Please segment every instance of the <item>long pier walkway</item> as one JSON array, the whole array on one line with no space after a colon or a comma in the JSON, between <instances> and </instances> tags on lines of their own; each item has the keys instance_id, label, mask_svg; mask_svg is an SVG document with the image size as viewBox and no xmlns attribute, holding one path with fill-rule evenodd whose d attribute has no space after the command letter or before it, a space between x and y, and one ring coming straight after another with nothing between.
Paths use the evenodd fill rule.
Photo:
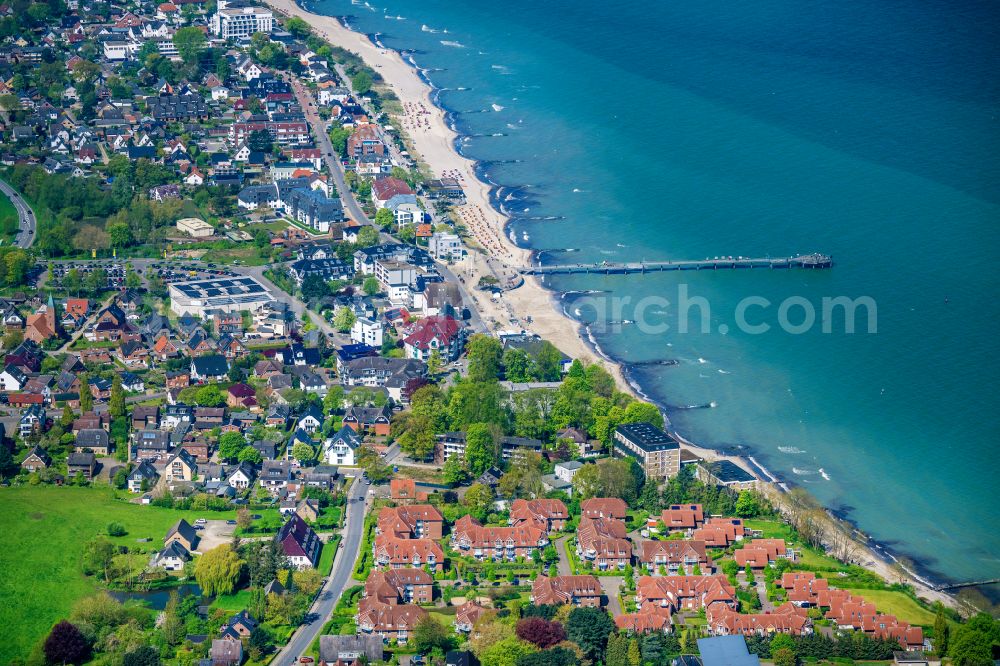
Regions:
<instances>
[{"instance_id":1,"label":"long pier walkway","mask_svg":"<svg viewBox=\"0 0 1000 666\"><path fill-rule=\"evenodd\" d=\"M768 258L720 257L702 260L689 260L621 263L605 262L594 264L572 264L523 267L517 270L523 275L576 274L624 274L687 270L749 269L754 268L780 269L793 268L821 269L833 267L833 261L831 256L820 254L809 254L790 257Z\"/></svg>"}]
</instances>

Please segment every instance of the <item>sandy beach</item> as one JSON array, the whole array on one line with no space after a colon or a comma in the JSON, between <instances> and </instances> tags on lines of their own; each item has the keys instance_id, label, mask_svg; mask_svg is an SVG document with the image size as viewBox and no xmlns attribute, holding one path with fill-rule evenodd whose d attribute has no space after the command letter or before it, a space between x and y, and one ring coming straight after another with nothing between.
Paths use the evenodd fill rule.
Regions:
<instances>
[{"instance_id":1,"label":"sandy beach","mask_svg":"<svg viewBox=\"0 0 1000 666\"><path fill-rule=\"evenodd\" d=\"M432 89L420 77L415 69L394 51L376 46L365 35L345 28L336 18L313 14L299 7L291 0L264 0L275 10L285 15L302 17L324 39L357 54L385 80L399 98L404 115L393 117L393 123L405 132L414 153L428 166L434 177L450 177L459 181L466 194L466 204L456 211L474 241L468 257L454 266L454 271L472 288L484 275L502 279L518 267L530 265L531 252L513 243L505 233L506 218L490 204L490 187L476 176L474 161L460 155L456 148L457 135L447 124L444 111L431 102ZM577 323L562 313L551 292L543 288L534 276L526 276L521 286L493 299L485 292L470 290L474 303L485 321L495 330L525 330L539 335L572 357L603 364L615 377L621 390L640 397L626 380L619 366L600 357L583 340ZM892 583L900 579L890 563L868 545L858 543L857 561ZM682 439L682 444L704 460L729 460L759 477L760 473L745 458L725 455ZM907 579L919 596L960 608L956 598L911 575ZM769 483L771 499L780 504L782 486L778 483ZM849 525L830 516L830 530L851 529Z\"/></svg>"},{"instance_id":2,"label":"sandy beach","mask_svg":"<svg viewBox=\"0 0 1000 666\"><path fill-rule=\"evenodd\" d=\"M431 89L397 52L377 47L364 35L347 29L335 18L313 14L302 9L290 0L267 0L267 4L283 14L299 16L307 21L319 35L334 44L355 52L391 86L403 106L404 116L392 120L407 134L415 151L436 177L451 177L459 180L465 192L467 203L456 212L483 253L472 251L467 259L457 264L454 270L472 287L482 276L499 277L513 268L530 265L530 251L515 245L503 232L507 219L490 205L490 187L477 178L473 161L460 155L455 147L457 135L447 124L444 112L431 102ZM498 330L527 330L549 340L569 356L591 362L603 361L584 342L577 333L578 325L554 308L552 293L544 289L534 277L526 277L523 285L494 300L485 292L472 292L477 307L485 320ZM633 392L616 365L604 363L616 378L622 390ZM524 323L527 314L532 320L530 324Z\"/></svg>"}]
</instances>

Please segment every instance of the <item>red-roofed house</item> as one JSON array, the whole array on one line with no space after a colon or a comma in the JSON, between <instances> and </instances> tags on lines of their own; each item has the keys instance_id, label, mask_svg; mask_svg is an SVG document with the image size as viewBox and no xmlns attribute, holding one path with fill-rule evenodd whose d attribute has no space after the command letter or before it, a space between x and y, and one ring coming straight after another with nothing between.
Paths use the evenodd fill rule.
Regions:
<instances>
[{"instance_id":1,"label":"red-roofed house","mask_svg":"<svg viewBox=\"0 0 1000 666\"><path fill-rule=\"evenodd\" d=\"M405 353L406 357L426 361L431 355L434 350L438 351L444 361L449 362L457 360L463 349L465 337L465 330L463 324L449 315L435 315L418 321L408 336L403 339Z\"/></svg>"},{"instance_id":2,"label":"red-roofed house","mask_svg":"<svg viewBox=\"0 0 1000 666\"><path fill-rule=\"evenodd\" d=\"M716 635L729 635L736 634L770 636L777 633L784 633L792 635L800 635L812 632L811 625L805 610L786 602L770 613L750 614L741 614L723 603L712 604L706 611L709 632Z\"/></svg>"},{"instance_id":3,"label":"red-roofed house","mask_svg":"<svg viewBox=\"0 0 1000 666\"><path fill-rule=\"evenodd\" d=\"M227 406L235 408L248 408L258 406L255 389L250 385L242 383L237 383L230 386L227 392Z\"/></svg>"},{"instance_id":4,"label":"red-roofed house","mask_svg":"<svg viewBox=\"0 0 1000 666\"><path fill-rule=\"evenodd\" d=\"M531 500L515 499L511 507L509 521L511 525L517 525L523 522L539 522L545 526L546 532L561 531L569 517L568 511L564 503L557 499L535 499Z\"/></svg>"},{"instance_id":5,"label":"red-roofed house","mask_svg":"<svg viewBox=\"0 0 1000 666\"><path fill-rule=\"evenodd\" d=\"M748 565L752 568L761 569L780 558L788 557L784 539L753 539L748 545L734 551L734 559L741 568Z\"/></svg>"},{"instance_id":6,"label":"red-roofed house","mask_svg":"<svg viewBox=\"0 0 1000 666\"><path fill-rule=\"evenodd\" d=\"M440 545L432 539L402 539L390 534L380 534L375 539L373 548L376 565L393 569L416 567L427 565L438 571L443 571L444 553Z\"/></svg>"},{"instance_id":7,"label":"red-roofed house","mask_svg":"<svg viewBox=\"0 0 1000 666\"><path fill-rule=\"evenodd\" d=\"M706 553L706 546L703 541L685 540L666 540L662 541L645 541L641 543L641 549L639 558L642 563L649 567L651 572L656 572L663 566L669 574L675 574L682 566L687 574L697 565L703 574L711 573L712 565Z\"/></svg>"},{"instance_id":8,"label":"red-roofed house","mask_svg":"<svg viewBox=\"0 0 1000 666\"><path fill-rule=\"evenodd\" d=\"M403 568L384 571L372 571L365 582L363 596L367 598L373 598L381 602L394 605L409 603L431 603L433 599L433 579L431 575L422 569L412 568Z\"/></svg>"},{"instance_id":9,"label":"red-roofed house","mask_svg":"<svg viewBox=\"0 0 1000 666\"><path fill-rule=\"evenodd\" d=\"M385 507L380 511L377 521L377 529L379 534L391 534L400 538L423 538L440 539L443 535L443 528L444 518L437 508L429 504L417 504L408 506L394 507Z\"/></svg>"},{"instance_id":10,"label":"red-roofed house","mask_svg":"<svg viewBox=\"0 0 1000 666\"><path fill-rule=\"evenodd\" d=\"M627 504L621 498L592 498L583 501L580 506L581 510L581 516L589 518L607 518L619 520L625 520L627 513Z\"/></svg>"},{"instance_id":11,"label":"red-roofed house","mask_svg":"<svg viewBox=\"0 0 1000 666\"><path fill-rule=\"evenodd\" d=\"M628 632L636 634L645 634L655 632L669 633L671 629L671 623L672 613L669 607L663 607L651 604L645 604L635 613L627 613L616 616L614 621L618 629L623 632Z\"/></svg>"},{"instance_id":12,"label":"red-roofed house","mask_svg":"<svg viewBox=\"0 0 1000 666\"><path fill-rule=\"evenodd\" d=\"M577 556L591 562L600 570L616 569L623 570L631 563L632 547L628 538L625 524L619 520L598 518L592 519L585 516L580 519L577 531Z\"/></svg>"},{"instance_id":13,"label":"red-roofed house","mask_svg":"<svg viewBox=\"0 0 1000 666\"><path fill-rule=\"evenodd\" d=\"M470 633L474 626L481 616L489 610L489 609L479 605L472 601L469 601L457 608L454 624L457 631L464 633Z\"/></svg>"},{"instance_id":14,"label":"red-roofed house","mask_svg":"<svg viewBox=\"0 0 1000 666\"><path fill-rule=\"evenodd\" d=\"M742 540L745 534L745 529L742 519L736 518L725 518L716 517L708 519L702 527L693 531L692 538L705 541L709 547L725 548L734 542Z\"/></svg>"},{"instance_id":15,"label":"red-roofed house","mask_svg":"<svg viewBox=\"0 0 1000 666\"><path fill-rule=\"evenodd\" d=\"M534 580L532 587L531 602L536 605L555 605L570 604L580 607L601 607L603 593L601 585L597 578L591 575L578 575L550 577L541 575Z\"/></svg>"},{"instance_id":16,"label":"red-roofed house","mask_svg":"<svg viewBox=\"0 0 1000 666\"><path fill-rule=\"evenodd\" d=\"M498 561L507 560L514 560L519 557L529 558L535 550L549 546L549 540L543 527L538 524L523 523L509 527L485 527L468 515L457 520L452 529L452 544L454 548L479 560L490 559Z\"/></svg>"},{"instance_id":17,"label":"red-roofed house","mask_svg":"<svg viewBox=\"0 0 1000 666\"><path fill-rule=\"evenodd\" d=\"M372 184L372 199L378 209L385 206L389 200L398 195L413 195L414 193L407 183L397 178L391 177L374 180Z\"/></svg>"},{"instance_id":18,"label":"red-roofed house","mask_svg":"<svg viewBox=\"0 0 1000 666\"><path fill-rule=\"evenodd\" d=\"M679 530L694 529L704 522L704 516L703 509L701 504L685 504L679 505L675 504L662 511L660 518L668 531Z\"/></svg>"},{"instance_id":19,"label":"red-roofed house","mask_svg":"<svg viewBox=\"0 0 1000 666\"><path fill-rule=\"evenodd\" d=\"M360 601L357 619L357 627L360 632L369 634L373 633L379 635L386 641L394 640L400 644L406 644L412 632L419 622L427 616L427 611L415 605L409 604L402 605L386 604L372 598L365 598Z\"/></svg>"},{"instance_id":20,"label":"red-roofed house","mask_svg":"<svg viewBox=\"0 0 1000 666\"><path fill-rule=\"evenodd\" d=\"M636 582L636 603L640 606L651 605L670 608L675 611L684 610L697 610L715 603L721 603L736 607L735 589L728 581L725 575L719 574L711 576L639 576Z\"/></svg>"}]
</instances>

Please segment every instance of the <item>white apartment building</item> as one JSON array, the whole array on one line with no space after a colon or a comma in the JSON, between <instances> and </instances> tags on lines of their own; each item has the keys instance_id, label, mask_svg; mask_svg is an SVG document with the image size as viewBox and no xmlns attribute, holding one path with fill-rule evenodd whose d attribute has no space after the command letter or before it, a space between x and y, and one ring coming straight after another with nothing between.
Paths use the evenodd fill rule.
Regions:
<instances>
[{"instance_id":1,"label":"white apartment building","mask_svg":"<svg viewBox=\"0 0 1000 666\"><path fill-rule=\"evenodd\" d=\"M273 14L271 10L261 7L238 7L234 8L220 8L212 18L212 29L214 33L223 39L239 39L249 37L255 33L270 33L273 27Z\"/></svg>"}]
</instances>

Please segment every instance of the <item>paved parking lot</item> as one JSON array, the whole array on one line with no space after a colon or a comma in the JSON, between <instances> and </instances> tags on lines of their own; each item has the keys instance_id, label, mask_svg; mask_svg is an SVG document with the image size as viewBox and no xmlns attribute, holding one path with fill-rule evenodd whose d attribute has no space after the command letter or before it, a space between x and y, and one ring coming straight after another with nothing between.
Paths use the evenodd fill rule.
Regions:
<instances>
[{"instance_id":1,"label":"paved parking lot","mask_svg":"<svg viewBox=\"0 0 1000 666\"><path fill-rule=\"evenodd\" d=\"M203 553L216 547L224 543L230 543L237 525L229 525L226 520L208 520L199 533L200 540L196 550Z\"/></svg>"}]
</instances>

